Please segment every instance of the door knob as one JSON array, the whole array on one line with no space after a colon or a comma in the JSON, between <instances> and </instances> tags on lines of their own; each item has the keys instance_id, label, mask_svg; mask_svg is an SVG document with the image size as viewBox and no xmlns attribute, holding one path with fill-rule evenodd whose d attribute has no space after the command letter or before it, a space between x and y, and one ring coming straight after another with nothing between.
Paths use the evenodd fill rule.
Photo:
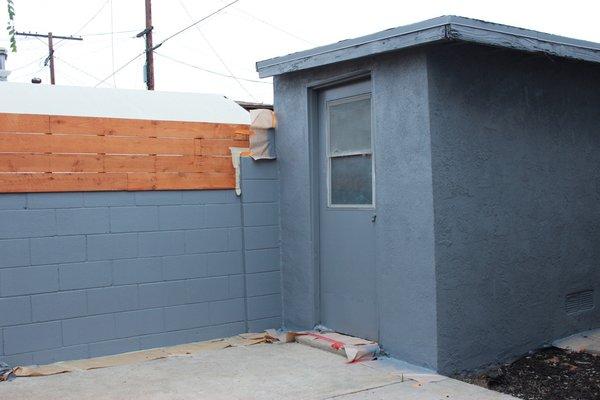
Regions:
<instances>
[{"instance_id":1,"label":"door knob","mask_svg":"<svg viewBox=\"0 0 600 400\"><path fill-rule=\"evenodd\" d=\"M371 216L371 220L374 224L376 222L377 216L378 215L374 214Z\"/></svg>"}]
</instances>

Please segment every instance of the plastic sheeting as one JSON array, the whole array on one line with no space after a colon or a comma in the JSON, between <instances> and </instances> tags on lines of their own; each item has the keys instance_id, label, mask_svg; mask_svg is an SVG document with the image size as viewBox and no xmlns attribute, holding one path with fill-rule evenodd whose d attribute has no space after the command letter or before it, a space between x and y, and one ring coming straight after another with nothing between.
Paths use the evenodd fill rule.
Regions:
<instances>
[{"instance_id":1,"label":"plastic sheeting","mask_svg":"<svg viewBox=\"0 0 600 400\"><path fill-rule=\"evenodd\" d=\"M252 133L249 138L250 146L250 152L251 156L254 160L265 159L276 159L275 138L276 116L272 110L264 109L257 109L255 110L250 110L251 129Z\"/></svg>"}]
</instances>

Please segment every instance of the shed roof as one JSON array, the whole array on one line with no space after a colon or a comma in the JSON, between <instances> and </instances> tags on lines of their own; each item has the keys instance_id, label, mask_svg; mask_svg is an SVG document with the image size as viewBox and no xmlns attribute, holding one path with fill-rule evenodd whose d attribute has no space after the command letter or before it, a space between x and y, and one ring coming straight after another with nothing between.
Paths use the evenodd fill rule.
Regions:
<instances>
[{"instance_id":1,"label":"shed roof","mask_svg":"<svg viewBox=\"0 0 600 400\"><path fill-rule=\"evenodd\" d=\"M457 16L443 16L413 24L390 29L357 38L345 40L332 44L258 62L256 66L260 77L263 78L373 55L389 52L430 43L450 41L462 41L507 48L530 52L540 52L555 56L600 63L600 43L581 40L554 35L526 29Z\"/></svg>"},{"instance_id":2,"label":"shed roof","mask_svg":"<svg viewBox=\"0 0 600 400\"><path fill-rule=\"evenodd\" d=\"M2 82L0 86L0 113L40 114L97 117L123 118L132 119L201 122L239 124L250 124L249 113L234 101L218 94L184 93L140 90L44 85Z\"/></svg>"}]
</instances>

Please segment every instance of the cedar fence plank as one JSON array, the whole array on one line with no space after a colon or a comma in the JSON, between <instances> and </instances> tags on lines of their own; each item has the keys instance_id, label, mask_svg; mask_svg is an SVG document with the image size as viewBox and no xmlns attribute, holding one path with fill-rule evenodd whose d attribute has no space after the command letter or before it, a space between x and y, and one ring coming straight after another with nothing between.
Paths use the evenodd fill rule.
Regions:
<instances>
[{"instance_id":1,"label":"cedar fence plank","mask_svg":"<svg viewBox=\"0 0 600 400\"><path fill-rule=\"evenodd\" d=\"M131 173L128 176L128 190L170 190L175 189L186 190L215 189L230 189L235 188L235 175L229 174L207 173Z\"/></svg>"},{"instance_id":2,"label":"cedar fence plank","mask_svg":"<svg viewBox=\"0 0 600 400\"><path fill-rule=\"evenodd\" d=\"M132 172L156 172L156 157L148 155L104 155L104 172L123 172L127 173Z\"/></svg>"},{"instance_id":3,"label":"cedar fence plank","mask_svg":"<svg viewBox=\"0 0 600 400\"><path fill-rule=\"evenodd\" d=\"M94 117L64 116L50 116L50 132L57 134L72 134L79 135L83 134L94 135L108 135L127 136L150 137L155 137L153 122L149 120L122 119L116 118Z\"/></svg>"},{"instance_id":4,"label":"cedar fence plank","mask_svg":"<svg viewBox=\"0 0 600 400\"><path fill-rule=\"evenodd\" d=\"M50 133L50 127L49 116L45 115L29 114L0 113L0 132L11 132L34 133Z\"/></svg>"},{"instance_id":5,"label":"cedar fence plank","mask_svg":"<svg viewBox=\"0 0 600 400\"><path fill-rule=\"evenodd\" d=\"M5 193L18 192L57 192L80 191L94 191L127 190L127 174L83 173L0 173L0 186Z\"/></svg>"},{"instance_id":6,"label":"cedar fence plank","mask_svg":"<svg viewBox=\"0 0 600 400\"><path fill-rule=\"evenodd\" d=\"M46 154L11 153L0 153L0 172L51 172L50 156Z\"/></svg>"},{"instance_id":7,"label":"cedar fence plank","mask_svg":"<svg viewBox=\"0 0 600 400\"><path fill-rule=\"evenodd\" d=\"M250 125L228 124L217 123L174 121L153 121L157 137L199 138L206 139L234 139L240 135L250 135Z\"/></svg>"},{"instance_id":8,"label":"cedar fence plank","mask_svg":"<svg viewBox=\"0 0 600 400\"><path fill-rule=\"evenodd\" d=\"M51 172L104 172L104 159L102 155L88 154L50 154L46 156L50 159Z\"/></svg>"},{"instance_id":9,"label":"cedar fence plank","mask_svg":"<svg viewBox=\"0 0 600 400\"><path fill-rule=\"evenodd\" d=\"M193 155L194 151L193 139L126 137L117 137L82 135L27 134L19 133L0 133L0 152L11 152L68 153L74 154L89 153L130 154L160 154Z\"/></svg>"},{"instance_id":10,"label":"cedar fence plank","mask_svg":"<svg viewBox=\"0 0 600 400\"><path fill-rule=\"evenodd\" d=\"M151 137L176 138L181 138L185 139L202 138L233 139L238 135L250 135L250 125L178 121L144 120L113 118L95 117L49 116L50 133L63 134L78 134L116 136Z\"/></svg>"},{"instance_id":11,"label":"cedar fence plank","mask_svg":"<svg viewBox=\"0 0 600 400\"><path fill-rule=\"evenodd\" d=\"M195 154L202 156L210 155L215 156L227 156L231 154L230 147L240 147L245 148L249 147L249 140L237 140L215 139L196 139L194 145L195 143Z\"/></svg>"},{"instance_id":12,"label":"cedar fence plank","mask_svg":"<svg viewBox=\"0 0 600 400\"><path fill-rule=\"evenodd\" d=\"M51 152L51 142L48 138L52 135L46 134L34 134L12 133L0 133L0 152L5 153L15 153L19 152L30 153L42 153Z\"/></svg>"}]
</instances>

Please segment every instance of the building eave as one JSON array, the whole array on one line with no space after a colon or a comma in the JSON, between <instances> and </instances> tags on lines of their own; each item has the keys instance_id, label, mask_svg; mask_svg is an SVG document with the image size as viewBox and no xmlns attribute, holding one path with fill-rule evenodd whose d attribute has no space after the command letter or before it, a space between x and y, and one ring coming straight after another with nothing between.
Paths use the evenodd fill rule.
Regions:
<instances>
[{"instance_id":1,"label":"building eave","mask_svg":"<svg viewBox=\"0 0 600 400\"><path fill-rule=\"evenodd\" d=\"M515 27L455 16L443 16L437 18L409 25L386 30L369 35L279 57L257 62L256 67L260 77L264 78L287 73L400 50L432 43L447 41L460 41L500 47L529 52L544 53L553 56L592 62L600 62L600 44L592 42L569 38Z\"/></svg>"}]
</instances>

